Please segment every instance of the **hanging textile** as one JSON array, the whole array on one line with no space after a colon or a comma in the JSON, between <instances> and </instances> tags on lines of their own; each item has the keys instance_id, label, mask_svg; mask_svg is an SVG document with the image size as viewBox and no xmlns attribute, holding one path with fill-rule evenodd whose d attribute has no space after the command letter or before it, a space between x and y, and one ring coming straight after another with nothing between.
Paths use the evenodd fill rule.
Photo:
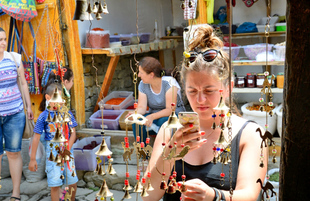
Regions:
<instances>
[{"instance_id":1,"label":"hanging textile","mask_svg":"<svg viewBox=\"0 0 310 201\"><path fill-rule=\"evenodd\" d=\"M185 20L194 19L196 18L196 14L197 0L185 0L184 3L184 18Z\"/></svg>"},{"instance_id":2,"label":"hanging textile","mask_svg":"<svg viewBox=\"0 0 310 201\"><path fill-rule=\"evenodd\" d=\"M37 16L37 12L36 7L35 0L1 0L0 2L0 6L3 12L4 12L17 20L29 22L31 19ZM1 16L1 11L0 14Z\"/></svg>"},{"instance_id":3,"label":"hanging textile","mask_svg":"<svg viewBox=\"0 0 310 201\"><path fill-rule=\"evenodd\" d=\"M6 13L2 11L1 7L0 9L0 16L7 14Z\"/></svg>"}]
</instances>

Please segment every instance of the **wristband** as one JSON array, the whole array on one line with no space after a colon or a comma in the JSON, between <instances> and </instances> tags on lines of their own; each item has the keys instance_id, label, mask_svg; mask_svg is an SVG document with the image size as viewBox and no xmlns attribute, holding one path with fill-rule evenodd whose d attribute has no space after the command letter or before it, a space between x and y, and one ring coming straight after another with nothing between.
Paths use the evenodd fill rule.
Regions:
<instances>
[{"instance_id":1,"label":"wristband","mask_svg":"<svg viewBox=\"0 0 310 201\"><path fill-rule=\"evenodd\" d=\"M220 201L220 198L218 190L215 188L211 188L213 189L215 193L215 197L214 197L213 201Z\"/></svg>"},{"instance_id":2,"label":"wristband","mask_svg":"<svg viewBox=\"0 0 310 201\"><path fill-rule=\"evenodd\" d=\"M225 195L224 194L222 190L218 190L220 193L221 197L220 201L226 201Z\"/></svg>"}]
</instances>

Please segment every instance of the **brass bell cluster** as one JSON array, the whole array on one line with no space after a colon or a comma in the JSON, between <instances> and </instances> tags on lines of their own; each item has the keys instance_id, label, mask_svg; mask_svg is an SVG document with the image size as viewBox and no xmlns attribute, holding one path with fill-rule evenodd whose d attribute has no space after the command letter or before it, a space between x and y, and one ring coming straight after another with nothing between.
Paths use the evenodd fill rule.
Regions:
<instances>
[{"instance_id":1,"label":"brass bell cluster","mask_svg":"<svg viewBox=\"0 0 310 201\"><path fill-rule=\"evenodd\" d=\"M117 174L114 168L112 166L113 159L111 157L112 153L109 149L107 145L104 136L103 138L98 151L95 153L97 156L97 164L95 172L97 172L97 174L102 176L106 175L106 172L111 175ZM110 192L107 185L105 180L104 180L98 193L97 192L97 196L101 197L101 199L106 200L106 197L112 197L113 199L113 193ZM109 158L108 159L108 167L106 171L105 169L105 157ZM102 161L100 157L104 157ZM104 164L102 165L101 166L101 161Z\"/></svg>"},{"instance_id":2,"label":"brass bell cluster","mask_svg":"<svg viewBox=\"0 0 310 201\"><path fill-rule=\"evenodd\" d=\"M94 0L93 3L93 5L91 5L91 0L87 3L87 0L76 0L76 5L75 14L73 20L82 20L80 21L88 20L93 20L91 14L95 14L97 20L103 19L102 18L101 14L109 14L105 0L104 1L102 5L101 0L99 1Z\"/></svg>"}]
</instances>

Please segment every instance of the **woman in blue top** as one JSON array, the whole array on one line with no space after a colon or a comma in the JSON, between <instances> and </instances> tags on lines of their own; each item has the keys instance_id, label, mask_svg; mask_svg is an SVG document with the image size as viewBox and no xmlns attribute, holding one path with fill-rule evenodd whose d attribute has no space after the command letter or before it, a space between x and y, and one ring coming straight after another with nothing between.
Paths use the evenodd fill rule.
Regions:
<instances>
[{"instance_id":1,"label":"woman in blue top","mask_svg":"<svg viewBox=\"0 0 310 201\"><path fill-rule=\"evenodd\" d=\"M143 125L143 142L146 138L146 130L145 126L151 127L153 123L153 128L160 127L166 120L167 122L169 116L172 112L172 103L175 103L175 110L177 115L181 111L185 111L185 110L181 96L180 87L178 83L173 76L163 76L166 74L159 61L152 57L143 57L139 63L139 71L138 75L141 79L138 89L139 90L138 97L138 102L137 113L145 116L148 119L144 127ZM133 124L133 133L136 138L136 125ZM155 130L150 130L149 135L156 134L158 133L153 131ZM149 113L147 113L147 107L149 107Z\"/></svg>"},{"instance_id":2,"label":"woman in blue top","mask_svg":"<svg viewBox=\"0 0 310 201\"><path fill-rule=\"evenodd\" d=\"M11 200L20 200L20 184L21 180L23 163L20 151L21 151L22 138L25 124L25 116L23 102L20 91L22 89L25 96L27 115L27 119L33 119L33 113L31 107L31 103L27 84L24 73L24 68L21 61L21 55L14 52L10 53L6 52L7 45L5 32L0 26L0 144L1 142L0 151L0 173L1 171L1 163L4 150L2 145L4 139L4 146L8 158L10 171L13 185L13 190ZM20 75L21 85L21 89L19 89L17 81L18 72ZM17 62L18 70L16 66L15 61Z\"/></svg>"}]
</instances>

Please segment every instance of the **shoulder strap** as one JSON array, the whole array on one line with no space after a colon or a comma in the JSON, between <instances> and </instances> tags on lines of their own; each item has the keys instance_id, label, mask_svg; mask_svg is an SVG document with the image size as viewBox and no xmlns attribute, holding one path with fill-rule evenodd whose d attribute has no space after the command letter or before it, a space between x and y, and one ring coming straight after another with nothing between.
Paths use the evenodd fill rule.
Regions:
<instances>
[{"instance_id":1,"label":"shoulder strap","mask_svg":"<svg viewBox=\"0 0 310 201\"><path fill-rule=\"evenodd\" d=\"M17 74L18 75L17 78L17 83L19 87L20 92L22 97L23 103L25 103L26 103L23 90L22 89L22 84L20 78L20 74L18 70L19 70L17 63L14 56L11 52L9 52L12 57L14 62L16 66ZM25 104L23 104L25 111L26 109L26 108Z\"/></svg>"}]
</instances>

